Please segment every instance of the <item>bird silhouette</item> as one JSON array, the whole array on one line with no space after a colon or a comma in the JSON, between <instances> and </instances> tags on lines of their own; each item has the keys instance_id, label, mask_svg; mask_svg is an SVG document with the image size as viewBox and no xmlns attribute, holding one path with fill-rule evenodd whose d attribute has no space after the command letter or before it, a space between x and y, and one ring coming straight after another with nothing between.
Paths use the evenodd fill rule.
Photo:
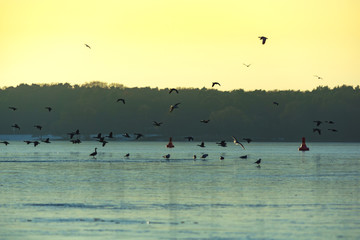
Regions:
<instances>
[{"instance_id":1,"label":"bird silhouette","mask_svg":"<svg viewBox=\"0 0 360 240\"><path fill-rule=\"evenodd\" d=\"M242 144L238 141L236 137L232 136L234 144L237 145L241 146L245 151L245 147L242 145L244 144Z\"/></svg>"},{"instance_id":2,"label":"bird silhouette","mask_svg":"<svg viewBox=\"0 0 360 240\"><path fill-rule=\"evenodd\" d=\"M314 76L314 77L320 80L323 79L321 76L315 75Z\"/></svg>"},{"instance_id":3,"label":"bird silhouette","mask_svg":"<svg viewBox=\"0 0 360 240\"><path fill-rule=\"evenodd\" d=\"M255 162L253 163L256 164L260 165L261 161L261 158L259 159Z\"/></svg>"},{"instance_id":4,"label":"bird silhouette","mask_svg":"<svg viewBox=\"0 0 360 240\"><path fill-rule=\"evenodd\" d=\"M35 125L33 126L39 130L42 130L42 126L38 125Z\"/></svg>"},{"instance_id":5,"label":"bird silhouette","mask_svg":"<svg viewBox=\"0 0 360 240\"><path fill-rule=\"evenodd\" d=\"M123 102L124 105L125 103L125 99L121 98L117 99L117 102L121 102L119 101Z\"/></svg>"},{"instance_id":6,"label":"bird silhouette","mask_svg":"<svg viewBox=\"0 0 360 240\"><path fill-rule=\"evenodd\" d=\"M209 123L210 119L206 120L200 120L201 123Z\"/></svg>"},{"instance_id":7,"label":"bird silhouette","mask_svg":"<svg viewBox=\"0 0 360 240\"><path fill-rule=\"evenodd\" d=\"M52 107L45 107L45 109L47 109L50 113L52 111Z\"/></svg>"},{"instance_id":8,"label":"bird silhouette","mask_svg":"<svg viewBox=\"0 0 360 240\"><path fill-rule=\"evenodd\" d=\"M10 126L16 129L20 130L20 126L17 124L13 124L15 125Z\"/></svg>"},{"instance_id":9,"label":"bird silhouette","mask_svg":"<svg viewBox=\"0 0 360 240\"><path fill-rule=\"evenodd\" d=\"M46 140L41 140L42 142L47 143L51 143L49 139L49 138L44 139Z\"/></svg>"},{"instance_id":10,"label":"bird silhouette","mask_svg":"<svg viewBox=\"0 0 360 240\"><path fill-rule=\"evenodd\" d=\"M313 128L313 132L318 132L319 135L321 135L321 129L317 128Z\"/></svg>"},{"instance_id":11,"label":"bird silhouette","mask_svg":"<svg viewBox=\"0 0 360 240\"><path fill-rule=\"evenodd\" d=\"M333 124L336 123L330 120L326 121L325 122L329 124Z\"/></svg>"},{"instance_id":12,"label":"bird silhouette","mask_svg":"<svg viewBox=\"0 0 360 240\"><path fill-rule=\"evenodd\" d=\"M94 137L92 138L101 139L102 138L102 134L100 133L99 133Z\"/></svg>"},{"instance_id":13,"label":"bird silhouette","mask_svg":"<svg viewBox=\"0 0 360 240\"><path fill-rule=\"evenodd\" d=\"M220 156L220 160L223 160L226 159L222 156Z\"/></svg>"},{"instance_id":14,"label":"bird silhouette","mask_svg":"<svg viewBox=\"0 0 360 240\"><path fill-rule=\"evenodd\" d=\"M184 138L187 139L189 141L193 141L195 139L191 136L188 136Z\"/></svg>"},{"instance_id":15,"label":"bird silhouette","mask_svg":"<svg viewBox=\"0 0 360 240\"><path fill-rule=\"evenodd\" d=\"M35 141L33 142L34 146L35 147L41 143L39 141Z\"/></svg>"},{"instance_id":16,"label":"bird silhouette","mask_svg":"<svg viewBox=\"0 0 360 240\"><path fill-rule=\"evenodd\" d=\"M248 143L252 142L252 139L248 138L243 138L243 140L244 140Z\"/></svg>"},{"instance_id":17,"label":"bird silhouette","mask_svg":"<svg viewBox=\"0 0 360 240\"><path fill-rule=\"evenodd\" d=\"M193 155L193 160L196 161L197 156L195 155Z\"/></svg>"},{"instance_id":18,"label":"bird silhouette","mask_svg":"<svg viewBox=\"0 0 360 240\"><path fill-rule=\"evenodd\" d=\"M14 107L9 107L10 110L16 111L18 108Z\"/></svg>"},{"instance_id":19,"label":"bird silhouette","mask_svg":"<svg viewBox=\"0 0 360 240\"><path fill-rule=\"evenodd\" d=\"M144 136L143 134L139 133L134 133L135 136L136 134L136 140L137 140Z\"/></svg>"},{"instance_id":20,"label":"bird silhouette","mask_svg":"<svg viewBox=\"0 0 360 240\"><path fill-rule=\"evenodd\" d=\"M202 154L201 158L204 160L206 159L207 156L208 158L208 154Z\"/></svg>"},{"instance_id":21,"label":"bird silhouette","mask_svg":"<svg viewBox=\"0 0 360 240\"><path fill-rule=\"evenodd\" d=\"M247 159L248 155L243 155L239 157L242 159Z\"/></svg>"},{"instance_id":22,"label":"bird silhouette","mask_svg":"<svg viewBox=\"0 0 360 240\"><path fill-rule=\"evenodd\" d=\"M274 101L273 100L273 104L279 106L279 103Z\"/></svg>"},{"instance_id":23,"label":"bird silhouette","mask_svg":"<svg viewBox=\"0 0 360 240\"><path fill-rule=\"evenodd\" d=\"M157 127L160 127L162 123L163 124L162 122L153 121L153 125Z\"/></svg>"},{"instance_id":24,"label":"bird silhouette","mask_svg":"<svg viewBox=\"0 0 360 240\"><path fill-rule=\"evenodd\" d=\"M127 158L130 156L130 153L128 153L123 156Z\"/></svg>"},{"instance_id":25,"label":"bird silhouette","mask_svg":"<svg viewBox=\"0 0 360 240\"><path fill-rule=\"evenodd\" d=\"M94 149L96 150L89 155L90 157L91 155L94 159L97 157L95 157L97 154L97 148Z\"/></svg>"},{"instance_id":26,"label":"bird silhouette","mask_svg":"<svg viewBox=\"0 0 360 240\"><path fill-rule=\"evenodd\" d=\"M179 91L177 89L173 88L172 87L169 91L169 94L173 93L171 92L176 92L178 95Z\"/></svg>"},{"instance_id":27,"label":"bird silhouette","mask_svg":"<svg viewBox=\"0 0 360 240\"><path fill-rule=\"evenodd\" d=\"M266 42L266 41L268 38L264 36L260 36L258 37L261 41L262 39L262 41L263 46Z\"/></svg>"},{"instance_id":28,"label":"bird silhouette","mask_svg":"<svg viewBox=\"0 0 360 240\"><path fill-rule=\"evenodd\" d=\"M113 132L110 132L109 135L105 136L106 137L112 139L113 137Z\"/></svg>"},{"instance_id":29,"label":"bird silhouette","mask_svg":"<svg viewBox=\"0 0 360 240\"><path fill-rule=\"evenodd\" d=\"M175 109L179 107L177 106L181 103L177 103L175 104L170 106L170 110L169 111L171 112Z\"/></svg>"},{"instance_id":30,"label":"bird silhouette","mask_svg":"<svg viewBox=\"0 0 360 240\"><path fill-rule=\"evenodd\" d=\"M322 121L318 120L314 120L316 121L312 121L316 123L316 126L320 126L318 125L322 124Z\"/></svg>"},{"instance_id":31,"label":"bird silhouette","mask_svg":"<svg viewBox=\"0 0 360 240\"><path fill-rule=\"evenodd\" d=\"M23 141L28 145L29 144L33 142L28 140L27 140Z\"/></svg>"},{"instance_id":32,"label":"bird silhouette","mask_svg":"<svg viewBox=\"0 0 360 240\"><path fill-rule=\"evenodd\" d=\"M227 147L227 142L226 144L225 140L222 140L222 141L215 143L219 145L217 146L226 147Z\"/></svg>"},{"instance_id":33,"label":"bird silhouette","mask_svg":"<svg viewBox=\"0 0 360 240\"><path fill-rule=\"evenodd\" d=\"M83 44L90 49L92 48L87 44Z\"/></svg>"},{"instance_id":34,"label":"bird silhouette","mask_svg":"<svg viewBox=\"0 0 360 240\"><path fill-rule=\"evenodd\" d=\"M243 63L244 66L249 67L251 66L251 64L247 64Z\"/></svg>"},{"instance_id":35,"label":"bird silhouette","mask_svg":"<svg viewBox=\"0 0 360 240\"><path fill-rule=\"evenodd\" d=\"M80 133L79 129L78 128L75 132L71 132L67 134L70 135L70 139L72 139L75 135L79 135Z\"/></svg>"},{"instance_id":36,"label":"bird silhouette","mask_svg":"<svg viewBox=\"0 0 360 240\"><path fill-rule=\"evenodd\" d=\"M130 135L127 133L125 133L121 135L125 136L123 137L130 138Z\"/></svg>"},{"instance_id":37,"label":"bird silhouette","mask_svg":"<svg viewBox=\"0 0 360 240\"><path fill-rule=\"evenodd\" d=\"M212 82L212 86L213 88L216 84L217 85L221 86L219 82Z\"/></svg>"},{"instance_id":38,"label":"bird silhouette","mask_svg":"<svg viewBox=\"0 0 360 240\"><path fill-rule=\"evenodd\" d=\"M7 146L9 144L11 144L7 141L1 141L0 143L2 143L6 145Z\"/></svg>"},{"instance_id":39,"label":"bird silhouette","mask_svg":"<svg viewBox=\"0 0 360 240\"><path fill-rule=\"evenodd\" d=\"M327 130L334 132L338 132L338 130L336 129L332 129L332 128Z\"/></svg>"},{"instance_id":40,"label":"bird silhouette","mask_svg":"<svg viewBox=\"0 0 360 240\"><path fill-rule=\"evenodd\" d=\"M205 147L205 145L203 141L202 140L201 144L199 144L196 146L203 147L201 148Z\"/></svg>"}]
</instances>

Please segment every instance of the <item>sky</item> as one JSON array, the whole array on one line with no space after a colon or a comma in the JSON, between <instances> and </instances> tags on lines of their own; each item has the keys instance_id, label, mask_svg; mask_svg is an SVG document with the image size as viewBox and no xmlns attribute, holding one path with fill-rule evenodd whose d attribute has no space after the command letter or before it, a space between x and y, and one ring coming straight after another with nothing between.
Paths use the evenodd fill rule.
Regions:
<instances>
[{"instance_id":1,"label":"sky","mask_svg":"<svg viewBox=\"0 0 360 240\"><path fill-rule=\"evenodd\" d=\"M311 90L319 86L335 87L345 85L358 86L360 81L360 0L190 0L75 0L0 0L0 87L16 86L22 83L29 84L61 83L80 84L97 81L122 84L127 87L190 88L211 88L211 83L217 80L221 85L217 89L227 91L236 89L253 90L257 89L270 90ZM265 36L269 39L263 46L258 36ZM247 68L243 63L252 65ZM318 80L314 75L322 76Z\"/></svg>"}]
</instances>

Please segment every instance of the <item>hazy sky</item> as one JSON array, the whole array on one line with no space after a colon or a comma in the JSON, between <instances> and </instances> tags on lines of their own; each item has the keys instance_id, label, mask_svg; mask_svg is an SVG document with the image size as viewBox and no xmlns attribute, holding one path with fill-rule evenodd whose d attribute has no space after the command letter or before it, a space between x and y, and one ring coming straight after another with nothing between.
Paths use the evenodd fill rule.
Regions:
<instances>
[{"instance_id":1,"label":"hazy sky","mask_svg":"<svg viewBox=\"0 0 360 240\"><path fill-rule=\"evenodd\" d=\"M0 86L15 86L21 83L63 83L80 84L92 81L101 81L111 83L120 83L130 87L211 87L211 81L221 82L220 90L243 89L247 90L260 89L270 90L277 89L312 89L320 85L336 86L345 84L356 86L360 84L360 0L196 0L64 0L0 0ZM262 35L267 36L268 40L264 46L258 38ZM314 75L323 76L322 80L315 79ZM248 69L243 63L252 64ZM85 47L85 43L90 45L91 49Z\"/></svg>"}]
</instances>

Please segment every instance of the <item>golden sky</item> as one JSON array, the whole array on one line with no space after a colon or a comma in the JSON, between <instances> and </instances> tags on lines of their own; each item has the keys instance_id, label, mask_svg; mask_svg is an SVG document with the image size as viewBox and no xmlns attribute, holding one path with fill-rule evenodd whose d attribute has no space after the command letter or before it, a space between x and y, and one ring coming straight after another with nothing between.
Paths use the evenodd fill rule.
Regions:
<instances>
[{"instance_id":1,"label":"golden sky","mask_svg":"<svg viewBox=\"0 0 360 240\"><path fill-rule=\"evenodd\" d=\"M15 86L22 83L63 83L80 84L93 81L123 84L128 87L176 87L211 88L211 82L216 81L221 83L219 90L245 89L286 90L290 89L310 90L320 85L332 87L345 84L356 86L360 84L360 0L176 0L43 0L0 0L0 86ZM257 36L268 36L267 43L263 46ZM316 79L314 75L323 76L322 80ZM85 43L90 45L91 49L85 47ZM248 69L244 64L252 64Z\"/></svg>"}]
</instances>

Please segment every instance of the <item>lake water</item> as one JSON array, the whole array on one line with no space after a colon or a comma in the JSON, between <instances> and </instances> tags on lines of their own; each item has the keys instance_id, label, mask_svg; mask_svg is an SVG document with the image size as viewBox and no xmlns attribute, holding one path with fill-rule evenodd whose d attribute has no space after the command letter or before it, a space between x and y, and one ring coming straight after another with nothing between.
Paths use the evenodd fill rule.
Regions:
<instances>
[{"instance_id":1,"label":"lake water","mask_svg":"<svg viewBox=\"0 0 360 240\"><path fill-rule=\"evenodd\" d=\"M307 143L310 152L298 152L299 143L245 143L246 151L230 142L226 148L219 147L215 143L205 142L205 148L197 147L198 142L174 142L175 148L167 149L164 142L110 142L104 148L97 142L85 142L76 145L66 141L57 141L49 144L43 143L36 147L20 142L12 142L7 146L0 144L0 239L53 239L240 239L360 239L360 143ZM98 154L96 160L88 156L98 146ZM205 162L200 159L201 153L209 154ZM171 157L167 162L162 156L169 153ZM261 167L253 163L262 158ZM243 154L248 154L248 159L239 159ZM198 157L197 161L192 161L195 153ZM131 153L129 158L122 157L127 153ZM219 156L225 156L224 160L219 160Z\"/></svg>"}]
</instances>

